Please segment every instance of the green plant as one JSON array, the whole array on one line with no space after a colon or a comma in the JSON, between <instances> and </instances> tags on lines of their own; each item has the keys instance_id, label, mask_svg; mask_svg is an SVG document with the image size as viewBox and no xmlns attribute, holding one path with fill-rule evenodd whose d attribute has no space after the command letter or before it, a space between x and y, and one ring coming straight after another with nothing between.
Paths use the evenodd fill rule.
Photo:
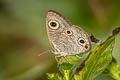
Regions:
<instances>
[{"instance_id":1,"label":"green plant","mask_svg":"<svg viewBox=\"0 0 120 80\"><path fill-rule=\"evenodd\" d=\"M120 68L114 60L112 56L112 52L114 47L113 46L115 39L116 35L120 32L120 27L119 27L115 29L114 29L112 33L104 42L100 44L96 44L96 45L92 50L90 53L86 54L79 55L83 57L82 58L78 58L74 56L69 56L67 57L69 60L71 64L67 63L64 59L63 57L61 61L62 62L60 67L60 71L64 77L65 78L61 78L58 73L49 74L48 72L47 76L48 74L48 79L51 80L93 80L100 75L109 76L116 80L120 80ZM108 71L108 73L107 74L104 72Z\"/></svg>"}]
</instances>

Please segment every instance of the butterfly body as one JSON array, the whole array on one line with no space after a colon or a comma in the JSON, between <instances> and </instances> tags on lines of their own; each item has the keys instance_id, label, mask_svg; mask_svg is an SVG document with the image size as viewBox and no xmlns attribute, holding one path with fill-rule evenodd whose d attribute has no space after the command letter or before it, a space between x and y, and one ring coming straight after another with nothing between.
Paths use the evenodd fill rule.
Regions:
<instances>
[{"instance_id":1,"label":"butterfly body","mask_svg":"<svg viewBox=\"0 0 120 80\"><path fill-rule=\"evenodd\" d=\"M52 47L53 53L57 56L64 56L75 55L87 52L91 49L91 44L90 39L87 33L82 29L79 26L73 25L64 17L59 13L51 10L49 11L48 12L46 16L46 26L48 38L50 43Z\"/></svg>"}]
</instances>

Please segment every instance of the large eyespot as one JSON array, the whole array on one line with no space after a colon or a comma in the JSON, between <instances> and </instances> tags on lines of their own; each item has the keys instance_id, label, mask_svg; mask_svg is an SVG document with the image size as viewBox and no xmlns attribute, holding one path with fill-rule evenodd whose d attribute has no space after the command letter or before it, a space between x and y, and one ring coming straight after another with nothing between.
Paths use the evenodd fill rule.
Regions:
<instances>
[{"instance_id":1,"label":"large eyespot","mask_svg":"<svg viewBox=\"0 0 120 80\"><path fill-rule=\"evenodd\" d=\"M73 31L67 30L64 32L68 35L72 35L73 33L71 32Z\"/></svg>"},{"instance_id":2,"label":"large eyespot","mask_svg":"<svg viewBox=\"0 0 120 80\"><path fill-rule=\"evenodd\" d=\"M78 43L81 45L85 45L86 44L86 40L85 42L84 38L80 37L78 40Z\"/></svg>"},{"instance_id":3,"label":"large eyespot","mask_svg":"<svg viewBox=\"0 0 120 80\"><path fill-rule=\"evenodd\" d=\"M48 26L52 29L58 29L59 27L59 23L58 22L54 20L50 20L48 23Z\"/></svg>"}]
</instances>

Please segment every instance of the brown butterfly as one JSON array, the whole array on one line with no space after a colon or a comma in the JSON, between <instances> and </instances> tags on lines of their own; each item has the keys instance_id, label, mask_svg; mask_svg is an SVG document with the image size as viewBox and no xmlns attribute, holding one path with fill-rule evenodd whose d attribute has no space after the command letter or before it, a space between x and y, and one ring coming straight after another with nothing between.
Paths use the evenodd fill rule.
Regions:
<instances>
[{"instance_id":1,"label":"brown butterfly","mask_svg":"<svg viewBox=\"0 0 120 80\"><path fill-rule=\"evenodd\" d=\"M73 25L64 17L59 13L55 11L51 10L47 12L46 19L46 26L48 38L53 50L53 53L57 56L64 56L75 55L87 52L91 49L91 42L90 38L86 32L81 28L79 26Z\"/></svg>"}]
</instances>

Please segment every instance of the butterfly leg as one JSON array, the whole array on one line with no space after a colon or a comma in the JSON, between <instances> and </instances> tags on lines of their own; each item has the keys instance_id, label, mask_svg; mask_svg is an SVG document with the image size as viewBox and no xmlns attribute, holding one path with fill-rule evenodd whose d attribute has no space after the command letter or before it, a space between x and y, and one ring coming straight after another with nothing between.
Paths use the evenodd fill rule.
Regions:
<instances>
[{"instance_id":1,"label":"butterfly leg","mask_svg":"<svg viewBox=\"0 0 120 80\"><path fill-rule=\"evenodd\" d=\"M81 56L75 55L77 58L81 59L82 57Z\"/></svg>"},{"instance_id":2,"label":"butterfly leg","mask_svg":"<svg viewBox=\"0 0 120 80\"><path fill-rule=\"evenodd\" d=\"M55 56L55 59L59 65L59 57L57 56Z\"/></svg>"},{"instance_id":3,"label":"butterfly leg","mask_svg":"<svg viewBox=\"0 0 120 80\"><path fill-rule=\"evenodd\" d=\"M63 78L64 78L64 77L60 71L61 61L61 57L57 57L57 55L55 58L58 64L57 65L58 74Z\"/></svg>"},{"instance_id":4,"label":"butterfly leg","mask_svg":"<svg viewBox=\"0 0 120 80\"><path fill-rule=\"evenodd\" d=\"M69 64L71 64L67 57L65 55L64 58Z\"/></svg>"},{"instance_id":5,"label":"butterfly leg","mask_svg":"<svg viewBox=\"0 0 120 80\"><path fill-rule=\"evenodd\" d=\"M62 63L61 59L62 61L62 57L60 57L56 56L55 58L58 64L57 67L58 73L63 79L64 77L60 70L60 67ZM64 58L69 64L71 64L65 55Z\"/></svg>"},{"instance_id":6,"label":"butterfly leg","mask_svg":"<svg viewBox=\"0 0 120 80\"><path fill-rule=\"evenodd\" d=\"M62 73L61 74L60 68L61 64L58 64L57 67L58 73L63 79L64 77Z\"/></svg>"}]
</instances>

